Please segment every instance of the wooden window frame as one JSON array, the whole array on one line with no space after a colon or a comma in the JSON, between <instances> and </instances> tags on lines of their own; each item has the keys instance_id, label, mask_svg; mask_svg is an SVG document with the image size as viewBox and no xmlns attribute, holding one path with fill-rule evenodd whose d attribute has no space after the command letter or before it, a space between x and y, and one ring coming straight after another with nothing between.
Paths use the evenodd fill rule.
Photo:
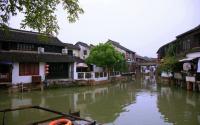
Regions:
<instances>
[{"instance_id":1,"label":"wooden window frame","mask_svg":"<svg viewBox=\"0 0 200 125\"><path fill-rule=\"evenodd\" d=\"M87 55L87 50L85 50L83 51L84 55Z\"/></svg>"},{"instance_id":2,"label":"wooden window frame","mask_svg":"<svg viewBox=\"0 0 200 125\"><path fill-rule=\"evenodd\" d=\"M19 76L26 76L39 75L39 63L19 63Z\"/></svg>"},{"instance_id":3,"label":"wooden window frame","mask_svg":"<svg viewBox=\"0 0 200 125\"><path fill-rule=\"evenodd\" d=\"M73 50L68 50L68 54L69 56L73 56Z\"/></svg>"}]
</instances>

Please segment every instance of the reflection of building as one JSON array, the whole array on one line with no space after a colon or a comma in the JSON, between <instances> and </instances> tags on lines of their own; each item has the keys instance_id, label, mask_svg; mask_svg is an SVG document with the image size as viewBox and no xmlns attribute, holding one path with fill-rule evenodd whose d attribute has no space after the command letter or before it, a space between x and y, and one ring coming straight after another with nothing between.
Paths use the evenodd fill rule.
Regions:
<instances>
[{"instance_id":1,"label":"reflection of building","mask_svg":"<svg viewBox=\"0 0 200 125\"><path fill-rule=\"evenodd\" d=\"M200 100L199 95L198 95L194 93L187 93L184 91L179 91L172 89L168 87L161 87L160 92L161 94L158 95L158 99L157 104L159 109L159 113L160 111L163 116L164 114L165 119L172 123L176 124L177 125L187 125L191 124L192 125L196 125L200 124L200 122L198 119L200 111L198 108L200 105Z\"/></svg>"},{"instance_id":2,"label":"reflection of building","mask_svg":"<svg viewBox=\"0 0 200 125\"><path fill-rule=\"evenodd\" d=\"M123 107L130 104L135 101L135 96L133 91L134 87L130 85L129 83L127 87L125 84L118 84L118 86L114 86L110 88L108 88L108 93L104 95L98 96L97 95L94 103L92 103L88 104L87 109L88 113L92 115L94 119L103 123L106 123L114 121L123 110Z\"/></svg>"},{"instance_id":3,"label":"reflection of building","mask_svg":"<svg viewBox=\"0 0 200 125\"><path fill-rule=\"evenodd\" d=\"M155 91L157 91L156 82L155 76L146 76L148 75L141 77L141 84L142 88L150 90L154 92Z\"/></svg>"},{"instance_id":4,"label":"reflection of building","mask_svg":"<svg viewBox=\"0 0 200 125\"><path fill-rule=\"evenodd\" d=\"M80 109L80 107L86 103L84 102L88 100L88 98L91 102L95 102L96 96L102 95L106 95L104 94L108 93L108 88L96 88L98 89L83 92L81 93L74 93L73 95L73 99L72 101L73 105L73 109ZM84 104L81 104L82 103Z\"/></svg>"},{"instance_id":5,"label":"reflection of building","mask_svg":"<svg viewBox=\"0 0 200 125\"><path fill-rule=\"evenodd\" d=\"M92 119L96 120L103 123L106 123L114 121L117 117L119 113L123 112L123 108L128 105L134 102L135 100L135 87L131 84L126 84L122 83L124 84L117 84L110 86L99 86L93 88L89 87L85 87L77 89L67 89L57 90L45 91L42 93L35 94L29 93L25 95L22 95L22 97L14 96L7 104L18 106L29 105L38 105L54 109L60 111L64 112L68 112L69 110L74 111L78 111L80 110L83 117L92 117ZM33 112L31 111L31 113L35 115L35 118L44 117L45 115L46 117L45 112L37 112L39 111ZM23 117L22 113L14 115L13 119L21 117ZM27 114L30 113L30 111L24 111L23 113ZM0 107L4 105L0 103ZM9 118L9 113L8 116Z\"/></svg>"}]
</instances>

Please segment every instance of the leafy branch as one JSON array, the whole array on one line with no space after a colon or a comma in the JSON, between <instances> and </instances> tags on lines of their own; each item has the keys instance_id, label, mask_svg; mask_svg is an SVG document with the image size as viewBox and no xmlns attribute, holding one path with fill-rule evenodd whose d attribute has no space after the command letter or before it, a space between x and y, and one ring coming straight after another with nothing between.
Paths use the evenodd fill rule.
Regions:
<instances>
[{"instance_id":1,"label":"leafy branch","mask_svg":"<svg viewBox=\"0 0 200 125\"><path fill-rule=\"evenodd\" d=\"M0 17L0 25L5 26L3 25L8 25L11 16L15 16L19 13L23 13L25 16L21 23L21 28L26 28L27 26L41 33L49 34L53 35L57 35L58 33L59 28L56 14L55 13L58 4L62 3L63 7L63 8L67 13L68 14L67 18L69 22L74 22L79 19L79 14L83 14L84 13L83 9L78 5L79 1L77 0L1 0L0 3L0 12L1 10Z\"/></svg>"}]
</instances>

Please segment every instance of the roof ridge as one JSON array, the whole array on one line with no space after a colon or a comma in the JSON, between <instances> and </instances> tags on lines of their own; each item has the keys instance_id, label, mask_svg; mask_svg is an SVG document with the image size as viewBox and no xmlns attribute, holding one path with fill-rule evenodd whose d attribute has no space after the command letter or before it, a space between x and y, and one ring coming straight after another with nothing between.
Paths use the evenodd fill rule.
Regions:
<instances>
[{"instance_id":1,"label":"roof ridge","mask_svg":"<svg viewBox=\"0 0 200 125\"><path fill-rule=\"evenodd\" d=\"M63 46L64 46L63 42L58 39L57 37L50 35L42 33L29 31L23 30L15 29L8 27L8 29L0 28L0 32L1 32L0 36L0 40L7 41L19 42L24 43L34 43L50 45ZM8 36L4 35L6 34L7 31Z\"/></svg>"},{"instance_id":2,"label":"roof ridge","mask_svg":"<svg viewBox=\"0 0 200 125\"><path fill-rule=\"evenodd\" d=\"M119 46L126 51L129 51L135 53L135 52L125 47L118 42L108 39L108 42L111 42Z\"/></svg>"},{"instance_id":3,"label":"roof ridge","mask_svg":"<svg viewBox=\"0 0 200 125\"><path fill-rule=\"evenodd\" d=\"M81 44L79 45L83 44L82 45L87 47L90 48L90 47L87 43L79 41L74 45L76 45Z\"/></svg>"},{"instance_id":4,"label":"roof ridge","mask_svg":"<svg viewBox=\"0 0 200 125\"><path fill-rule=\"evenodd\" d=\"M42 33L35 31L29 31L21 29L17 29L9 27L8 28L9 30L14 32L18 32L30 34L41 35L51 37L57 38L55 36L48 34ZM1 27L0 29L2 29Z\"/></svg>"},{"instance_id":5,"label":"roof ridge","mask_svg":"<svg viewBox=\"0 0 200 125\"><path fill-rule=\"evenodd\" d=\"M180 38L180 37L192 32L196 30L200 29L200 23L199 25L187 31L180 34L176 36L176 38Z\"/></svg>"}]
</instances>

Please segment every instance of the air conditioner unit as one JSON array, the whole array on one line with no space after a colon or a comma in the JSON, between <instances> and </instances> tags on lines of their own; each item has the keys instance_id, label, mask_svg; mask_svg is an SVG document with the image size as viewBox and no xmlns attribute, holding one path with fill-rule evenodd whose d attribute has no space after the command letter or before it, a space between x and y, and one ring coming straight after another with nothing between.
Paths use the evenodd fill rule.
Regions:
<instances>
[{"instance_id":1,"label":"air conditioner unit","mask_svg":"<svg viewBox=\"0 0 200 125\"><path fill-rule=\"evenodd\" d=\"M42 47L38 47L38 53L44 53L44 48Z\"/></svg>"},{"instance_id":2,"label":"air conditioner unit","mask_svg":"<svg viewBox=\"0 0 200 125\"><path fill-rule=\"evenodd\" d=\"M62 54L67 54L68 52L68 50L66 49L62 49Z\"/></svg>"}]
</instances>

